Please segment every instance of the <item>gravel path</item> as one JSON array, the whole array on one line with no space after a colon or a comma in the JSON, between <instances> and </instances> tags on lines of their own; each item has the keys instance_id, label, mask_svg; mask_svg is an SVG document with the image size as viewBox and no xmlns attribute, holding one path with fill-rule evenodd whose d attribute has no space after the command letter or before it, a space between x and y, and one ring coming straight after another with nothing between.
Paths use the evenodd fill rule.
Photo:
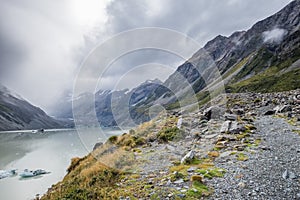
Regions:
<instances>
[{"instance_id":1,"label":"gravel path","mask_svg":"<svg viewBox=\"0 0 300 200\"><path fill-rule=\"evenodd\" d=\"M215 194L209 199L268 199L272 200L295 199L300 199L300 136L292 131L296 128L287 123L282 119L271 117L262 117L255 122L258 129L258 135L262 138L262 142L259 147L253 150L252 153L248 153L250 159L246 161L237 161L232 155L225 161L216 161L218 166L227 170L225 177L220 179L214 179L208 182L215 188Z\"/></svg>"}]
</instances>

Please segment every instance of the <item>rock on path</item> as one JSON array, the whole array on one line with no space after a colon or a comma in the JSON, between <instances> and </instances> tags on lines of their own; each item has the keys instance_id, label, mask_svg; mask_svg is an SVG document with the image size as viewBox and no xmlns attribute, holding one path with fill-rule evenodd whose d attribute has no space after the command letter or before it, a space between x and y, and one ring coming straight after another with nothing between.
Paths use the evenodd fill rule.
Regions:
<instances>
[{"instance_id":1,"label":"rock on path","mask_svg":"<svg viewBox=\"0 0 300 200\"><path fill-rule=\"evenodd\" d=\"M262 139L262 142L254 154L249 154L249 160L244 162L240 161L237 161L233 158L227 162L222 162L216 163L219 167L227 169L227 172L224 178L211 180L210 183L215 189L215 194L209 198L212 199L260 199L281 200L285 199L289 200L294 199L300 199L300 136L292 131L297 128L290 125L283 119L275 118L270 116L266 116L256 120L256 125L258 129L258 133Z\"/></svg>"}]
</instances>

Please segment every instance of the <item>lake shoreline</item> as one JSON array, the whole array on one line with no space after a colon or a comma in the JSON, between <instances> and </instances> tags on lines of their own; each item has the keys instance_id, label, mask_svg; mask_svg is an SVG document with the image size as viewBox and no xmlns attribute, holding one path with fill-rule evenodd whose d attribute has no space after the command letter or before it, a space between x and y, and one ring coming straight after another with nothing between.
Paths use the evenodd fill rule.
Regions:
<instances>
[{"instance_id":1,"label":"lake shoreline","mask_svg":"<svg viewBox=\"0 0 300 200\"><path fill-rule=\"evenodd\" d=\"M16 169L20 172L25 169L35 170L36 169L44 169L52 173L40 177L37 179L29 179L19 180L19 176L13 177L9 177L0 180L0 199L7 199L16 200L25 198L30 199L34 198L36 194L44 195L51 186L61 180L66 175L66 171L70 164L73 157L82 157L89 153L97 142L104 142L111 135L121 134L123 130L117 130L105 129L104 133L100 133L99 129L95 128L82 128L81 131L86 133L83 135L77 132L77 129L55 129L47 130L43 133L34 133L30 130L22 131L12 131L0 132L0 169L7 170Z\"/></svg>"}]
</instances>

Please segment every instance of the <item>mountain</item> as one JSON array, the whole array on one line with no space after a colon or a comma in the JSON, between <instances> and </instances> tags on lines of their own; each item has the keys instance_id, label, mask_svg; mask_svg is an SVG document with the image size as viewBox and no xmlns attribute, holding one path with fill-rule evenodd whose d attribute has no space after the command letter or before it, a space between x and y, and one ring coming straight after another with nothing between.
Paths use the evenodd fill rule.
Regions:
<instances>
[{"instance_id":1,"label":"mountain","mask_svg":"<svg viewBox=\"0 0 300 200\"><path fill-rule=\"evenodd\" d=\"M146 82L131 91L100 91L90 97L94 98L97 120L91 123L99 123L103 126L113 126L123 124L130 126L149 120L151 118L149 113L152 107L158 104L169 110L180 108L190 105L197 104L202 104L208 101L213 92L217 94L225 87L226 92L275 92L296 89L300 87L300 0L295 0L281 10L277 13L255 24L248 31L238 31L227 37L219 35L210 41L187 61L178 67L176 71L164 82L157 82L154 84L150 82ZM75 104L82 114L83 121L90 122L92 109L93 106L86 107L82 106L86 102L82 99Z\"/></svg>"},{"instance_id":2,"label":"mountain","mask_svg":"<svg viewBox=\"0 0 300 200\"><path fill-rule=\"evenodd\" d=\"M37 129L44 128L42 129L51 128L60 128L64 126L64 123L63 123L48 116L44 111L39 108L32 105L28 102L20 97L19 95L15 94L10 91L4 86L0 85L0 131L14 130L29 129Z\"/></svg>"},{"instance_id":3,"label":"mountain","mask_svg":"<svg viewBox=\"0 0 300 200\"><path fill-rule=\"evenodd\" d=\"M227 92L271 92L295 89L300 87L300 65L299 61L300 55L300 0L295 0L277 13L263 20L258 22L246 31L239 31L235 32L229 37L219 35L209 42L188 60L177 68L177 69L162 85L172 91L173 94L166 90L162 92L161 90L153 92L157 95L151 98L154 103L161 103L167 108L178 108L188 102L187 104L200 102L206 99L212 90L220 90L220 86L224 85ZM186 101L193 97L198 100Z\"/></svg>"},{"instance_id":4,"label":"mountain","mask_svg":"<svg viewBox=\"0 0 300 200\"><path fill-rule=\"evenodd\" d=\"M90 93L84 93L73 99L73 109L68 111L64 116L70 116L73 112L75 119L76 125L89 126L98 124L102 126L125 126L130 127L145 121L151 120L150 119L149 113L145 113L147 109L142 106L147 102L149 95L150 97L162 83L160 80L157 79L153 80L148 80L137 87L131 90L126 89L119 91L104 90L100 90L94 94Z\"/></svg>"},{"instance_id":5,"label":"mountain","mask_svg":"<svg viewBox=\"0 0 300 200\"><path fill-rule=\"evenodd\" d=\"M56 199L60 198L75 199L225 199L267 199L299 199L299 185L291 183L298 178L300 159L294 159L299 157L300 127L300 38L299 30L300 0L296 0L274 15L257 23L247 31L234 32L230 37L218 36L209 42L184 63L164 82L152 83L146 82L131 91L100 91L95 95L89 95L96 100L96 112L100 123L109 123L113 120L128 119L123 115L127 108L130 113L136 113L140 115L130 115L134 121L140 118L145 121L157 103L172 111L166 115L161 115L119 136L112 136L104 143L98 143L91 153L81 158L73 158L64 179L51 187L41 199ZM179 107L183 111L190 105L195 103L203 106L190 112L177 113ZM212 93L218 97L206 103ZM222 95L223 85L229 94ZM288 192L277 192L283 188L289 188ZM228 103L223 103L224 95ZM228 192L237 188L237 192ZM231 177L238 177L234 181ZM275 154L279 159L274 159ZM244 184L252 182L256 184Z\"/></svg>"},{"instance_id":6,"label":"mountain","mask_svg":"<svg viewBox=\"0 0 300 200\"><path fill-rule=\"evenodd\" d=\"M300 57L300 22L300 0L295 0L277 13L257 23L247 31L242 31L236 32L228 37L219 35L210 41L187 61L183 64L165 81L164 85L177 93L187 87L179 81L181 76L192 87L195 93L207 88L207 85L223 81L228 91L234 92L251 91L257 91L261 92L276 91L295 89L300 86L299 77L299 62L297 62ZM218 72L223 78L218 80ZM213 72L215 66L217 72ZM229 76L231 78L226 80Z\"/></svg>"}]
</instances>

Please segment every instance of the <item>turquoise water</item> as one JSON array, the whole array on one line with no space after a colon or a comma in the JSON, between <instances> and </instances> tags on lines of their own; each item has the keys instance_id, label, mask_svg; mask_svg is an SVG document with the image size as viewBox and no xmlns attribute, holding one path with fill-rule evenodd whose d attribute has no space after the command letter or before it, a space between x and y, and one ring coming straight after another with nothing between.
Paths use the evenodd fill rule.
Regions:
<instances>
[{"instance_id":1,"label":"turquoise water","mask_svg":"<svg viewBox=\"0 0 300 200\"><path fill-rule=\"evenodd\" d=\"M103 131L96 128L90 128L88 129L80 129L80 131L72 130L47 130L41 134L28 131L20 132L0 132L0 170L18 169L19 172L27 168L30 169L44 169L52 173L32 178L22 179L18 176L11 177L0 179L0 200L22 200L33 199L36 194L44 194L50 186L61 180L66 175L66 170L70 163L70 159L73 157L81 157L89 153L96 142L102 142L112 135L117 135L122 133L125 131L114 129L107 129Z\"/></svg>"}]
</instances>

